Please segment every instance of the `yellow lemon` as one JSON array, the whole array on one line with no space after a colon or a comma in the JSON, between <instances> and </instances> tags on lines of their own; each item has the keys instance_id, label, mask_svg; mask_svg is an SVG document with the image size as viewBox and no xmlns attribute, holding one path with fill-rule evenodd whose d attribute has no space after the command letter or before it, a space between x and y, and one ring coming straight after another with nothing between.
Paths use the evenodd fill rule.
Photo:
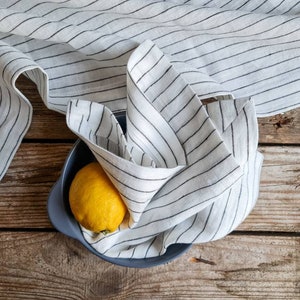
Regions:
<instances>
[{"instance_id":1,"label":"yellow lemon","mask_svg":"<svg viewBox=\"0 0 300 300\"><path fill-rule=\"evenodd\" d=\"M69 199L71 210L76 220L85 228L94 232L114 232L122 222L126 213L127 209L118 191L112 183L98 162L92 162L80 169L75 176L71 184L69 192Z\"/></svg>"}]
</instances>

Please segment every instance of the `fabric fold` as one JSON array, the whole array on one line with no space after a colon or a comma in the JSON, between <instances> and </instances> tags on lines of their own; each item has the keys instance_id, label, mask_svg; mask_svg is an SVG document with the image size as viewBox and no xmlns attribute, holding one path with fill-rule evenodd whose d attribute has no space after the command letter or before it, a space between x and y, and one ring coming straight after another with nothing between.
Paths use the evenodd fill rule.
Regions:
<instances>
[{"instance_id":1,"label":"fabric fold","mask_svg":"<svg viewBox=\"0 0 300 300\"><path fill-rule=\"evenodd\" d=\"M125 138L121 128L113 114L104 106L100 104L87 101L76 101L70 102L67 117L67 126L85 141L110 178L119 191L127 207L130 214L129 226L131 227L138 222L146 206L159 189L176 173L185 165L178 165L171 167L152 167L147 160L138 161L132 156L138 150L132 151ZM152 159L148 152L145 154ZM142 164L146 162L146 167ZM153 140L157 137L152 136ZM180 152L178 148L176 152ZM127 131L130 132L130 127Z\"/></svg>"},{"instance_id":2,"label":"fabric fold","mask_svg":"<svg viewBox=\"0 0 300 300\"><path fill-rule=\"evenodd\" d=\"M0 3L0 41L1 98L7 98L0 107L0 113L5 116L8 107L17 107L11 111L10 122L2 120L0 141L2 150L0 154L0 179L4 176L10 162L29 126L32 112L27 98L18 91L10 79L13 71L14 80L22 73L35 82L45 104L50 109L65 114L69 100L81 99L102 103L114 112L126 111L127 105L126 67L133 51L147 40L152 41L170 61L178 74L188 83L200 100L211 97L217 99L232 99L251 98L255 106L257 116L269 116L299 107L299 30L298 5L284 1L274 4L274 1L242 0L223 2L218 0L210 1L137 1L133 0L125 1L116 0L111 3L103 0L74 2L59 1L5 0ZM157 65L151 65L153 81L157 80L161 74ZM14 132L18 141L6 142L6 131ZM24 115L15 123L19 104ZM138 83L142 86L146 78L141 78ZM140 60L146 52L140 51ZM165 81L166 86L172 83ZM139 75L132 72L133 77Z\"/></svg>"},{"instance_id":3,"label":"fabric fold","mask_svg":"<svg viewBox=\"0 0 300 300\"><path fill-rule=\"evenodd\" d=\"M258 181L253 180L253 186L256 191L253 195L248 194L240 201L243 178L248 167L250 157L256 156L258 139L256 117L253 102L248 99L222 101L204 105L192 89L178 73L167 58L153 42L147 40L131 54L127 69L127 82L128 100L126 116L127 122L127 131L125 136L112 113L103 105L83 100L70 101L67 116L67 123L70 129L86 142L121 194L129 210L131 218L129 224L123 223L117 232L107 235L93 233L82 228L86 240L101 253L110 256L142 258L159 255L165 252L168 246L179 241L186 243L203 242L226 235L244 218L257 197ZM153 81L152 65L157 65L166 78ZM209 224L201 234L195 234L204 220ZM220 216L222 225L211 222L211 216ZM229 219L233 209L237 212L234 221ZM144 154L149 158L144 165L140 159ZM240 135L240 130L243 125L245 134ZM250 174L258 172L251 167ZM110 148L111 143L117 146ZM134 153L141 153L135 157Z\"/></svg>"},{"instance_id":4,"label":"fabric fold","mask_svg":"<svg viewBox=\"0 0 300 300\"><path fill-rule=\"evenodd\" d=\"M67 115L68 126L86 142L119 190L128 208L130 217L115 233L106 236L94 234L83 229L84 238L98 251L112 257L142 258L160 255L165 252L168 246L175 243L202 243L220 238L232 231L244 220L253 207L258 196L262 155L257 152L258 134L257 117L275 115L300 106L299 37L299 6L291 1L274 1L242 0L230 1L212 0L187 1L181 0L155 1L142 0L114 1L97 0L73 1L3 0L0 5L0 177L1 180L30 125L32 113L30 102L16 87L16 80L22 73L35 83L43 101L48 108ZM114 116L115 112L126 112L127 132L123 133ZM203 105L206 98L211 98L216 101Z\"/></svg>"}]
</instances>

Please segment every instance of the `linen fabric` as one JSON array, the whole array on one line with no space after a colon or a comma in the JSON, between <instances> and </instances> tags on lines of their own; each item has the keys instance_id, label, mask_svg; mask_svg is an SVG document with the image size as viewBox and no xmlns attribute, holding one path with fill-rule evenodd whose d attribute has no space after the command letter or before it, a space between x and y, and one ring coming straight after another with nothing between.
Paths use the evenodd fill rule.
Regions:
<instances>
[{"instance_id":1,"label":"linen fabric","mask_svg":"<svg viewBox=\"0 0 300 300\"><path fill-rule=\"evenodd\" d=\"M108 256L119 257L141 258L162 255L169 245L176 243L202 243L223 237L239 225L252 209L257 199L262 156L257 150L258 137L257 122L253 103L250 99L225 100L203 105L193 90L182 78L159 49L150 41L146 41L137 48L129 59L127 80L128 94L126 139L112 112L104 105L84 100L72 100L69 104L67 114L67 124L79 137L85 141L112 181L119 191L128 209L129 215L116 232L107 235L94 233L82 228L85 239L98 251ZM153 65L165 76L158 80Z\"/></svg>"},{"instance_id":2,"label":"linen fabric","mask_svg":"<svg viewBox=\"0 0 300 300\"><path fill-rule=\"evenodd\" d=\"M72 1L2 0L0 7L0 179L4 175L31 123L32 109L30 102L15 86L17 78L23 74L35 82L42 99L48 108L66 114L68 126L87 143L119 189L129 209L129 216L117 232L109 236L95 235L83 230L86 239L100 252L110 256L127 257L147 257L162 254L168 245L178 242L204 242L222 237L238 226L250 212L257 198L262 157L257 151L257 117L273 115L300 106L300 89L299 22L300 1L255 0L215 1L202 0L194 1L116 0L108 1L92 0ZM128 130L125 137L112 114L126 110ZM218 101L204 105L204 99L212 98Z\"/></svg>"}]
</instances>

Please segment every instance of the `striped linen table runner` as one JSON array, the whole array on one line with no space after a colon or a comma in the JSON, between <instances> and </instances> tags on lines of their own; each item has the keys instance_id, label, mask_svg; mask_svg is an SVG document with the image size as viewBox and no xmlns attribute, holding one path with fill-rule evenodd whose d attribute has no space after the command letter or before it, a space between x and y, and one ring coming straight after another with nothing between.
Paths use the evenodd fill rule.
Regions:
<instances>
[{"instance_id":1,"label":"striped linen table runner","mask_svg":"<svg viewBox=\"0 0 300 300\"><path fill-rule=\"evenodd\" d=\"M257 152L258 135L257 118L283 112L300 106L300 19L300 1L257 0L215 1L202 0L194 1L117 0L107 1L93 0L71 1L2 0L0 7L0 179L4 175L31 122L32 110L30 102L14 85L19 75L23 74L35 82L47 108L66 114L68 127L86 142L119 190L128 207L129 217L112 235L96 235L83 229L86 240L100 252L109 256L139 258L161 255L172 243L201 243L221 238L236 228L247 216L255 204L258 194L262 155ZM127 134L122 132L113 113L127 111ZM204 99L213 98L217 101L204 105Z\"/></svg>"}]
</instances>

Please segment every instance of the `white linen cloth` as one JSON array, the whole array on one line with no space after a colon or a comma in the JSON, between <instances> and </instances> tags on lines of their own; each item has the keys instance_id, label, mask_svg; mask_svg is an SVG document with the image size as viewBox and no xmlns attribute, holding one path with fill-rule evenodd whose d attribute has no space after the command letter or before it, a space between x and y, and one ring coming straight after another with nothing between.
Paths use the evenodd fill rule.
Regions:
<instances>
[{"instance_id":1,"label":"white linen cloth","mask_svg":"<svg viewBox=\"0 0 300 300\"><path fill-rule=\"evenodd\" d=\"M67 121L70 128L86 141L119 189L129 209L130 217L116 233L107 236L94 235L84 230L85 238L100 252L110 256L141 258L162 254L168 245L178 242L189 243L204 242L222 237L238 226L250 212L257 198L262 157L257 151L258 132L256 116L267 116L300 106L300 56L299 21L300 2L268 0L206 1L95 0L71 1L3 0L0 5L0 178L2 178L30 124L32 112L30 101L14 86L18 76L23 73L35 82L43 100L48 108L67 114ZM128 130L125 138L121 132L112 113L126 110ZM211 97L219 100L204 106L201 101Z\"/></svg>"}]
</instances>

